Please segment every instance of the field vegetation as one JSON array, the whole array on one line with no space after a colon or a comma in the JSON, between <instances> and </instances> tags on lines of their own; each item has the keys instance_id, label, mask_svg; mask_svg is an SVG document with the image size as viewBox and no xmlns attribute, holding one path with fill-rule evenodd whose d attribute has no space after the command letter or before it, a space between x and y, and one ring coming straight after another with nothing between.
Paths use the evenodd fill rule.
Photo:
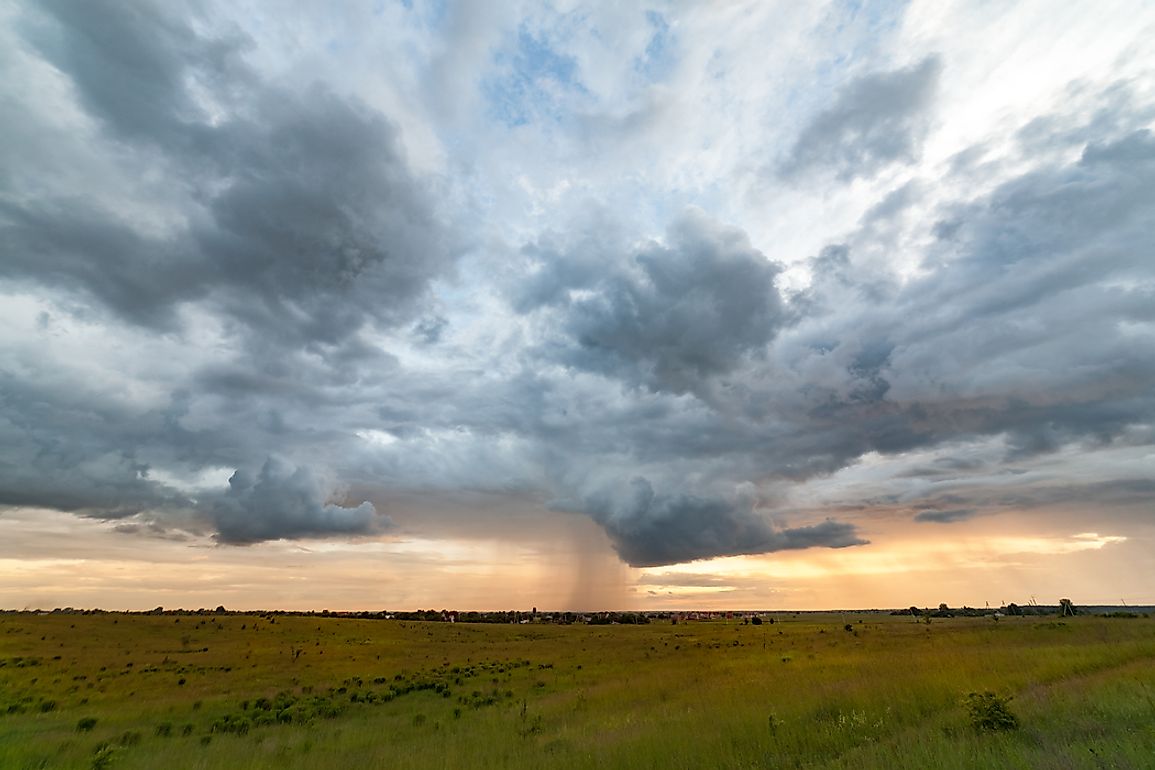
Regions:
<instances>
[{"instance_id":1,"label":"field vegetation","mask_svg":"<svg viewBox=\"0 0 1155 770\"><path fill-rule=\"evenodd\" d=\"M1139 616L917 618L868 613L780 614L758 625L727 621L610 625L474 624L270 615L39 615L25 613L0 615L0 768L19 770L46 768L503 768L507 767L748 768L1152 768L1155 764L1155 619Z\"/></svg>"}]
</instances>

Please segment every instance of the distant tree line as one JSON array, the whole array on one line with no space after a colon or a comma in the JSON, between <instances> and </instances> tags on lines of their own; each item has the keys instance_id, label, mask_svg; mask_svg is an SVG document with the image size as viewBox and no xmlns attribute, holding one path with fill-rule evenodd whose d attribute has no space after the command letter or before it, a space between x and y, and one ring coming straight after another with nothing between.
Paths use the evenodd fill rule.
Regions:
<instances>
[{"instance_id":1,"label":"distant tree line","mask_svg":"<svg viewBox=\"0 0 1155 770\"><path fill-rule=\"evenodd\" d=\"M357 611L229 610L222 605L212 609L167 609L161 606L141 612L66 607L49 610L30 610L0 609L0 614L104 615L223 616L254 617L274 621L276 617L322 617L412 621L508 624L529 623L606 625L611 624L646 624L657 621L674 622L740 620L745 624L775 623L775 618L767 611L655 611L541 612L535 607L530 610L482 611L463 611L440 609ZM1001 616L1072 616L1086 613L1064 597L1057 605L1039 605L1033 601L1024 605L1009 603L997 608L950 607L944 602L933 609L914 606L897 610L862 610L899 616L912 616L920 619L935 618ZM1090 613L1114 617L1139 617L1132 607L1097 607L1090 608ZM794 618L819 612L780 613Z\"/></svg>"},{"instance_id":2,"label":"distant tree line","mask_svg":"<svg viewBox=\"0 0 1155 770\"><path fill-rule=\"evenodd\" d=\"M1078 615L1079 611L1069 599L1064 598L1056 605L1042 605L1031 603L1024 606L1012 602L997 608L975 608L967 606L952 608L945 603L940 603L936 609L922 608L913 605L907 609L892 611L890 615L907 615L917 617L942 618L962 617L1003 616L1043 616L1050 615L1071 616Z\"/></svg>"}]
</instances>

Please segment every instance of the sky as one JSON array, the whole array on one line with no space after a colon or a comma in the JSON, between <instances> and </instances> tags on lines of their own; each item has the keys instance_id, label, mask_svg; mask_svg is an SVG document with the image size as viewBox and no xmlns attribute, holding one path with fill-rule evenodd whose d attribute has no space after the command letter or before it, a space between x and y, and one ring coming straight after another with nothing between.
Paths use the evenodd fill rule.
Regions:
<instances>
[{"instance_id":1,"label":"sky","mask_svg":"<svg viewBox=\"0 0 1155 770\"><path fill-rule=\"evenodd\" d=\"M420 2L0 2L0 607L379 609L802 609L1020 603L1155 604L1155 5L1145 2Z\"/></svg>"}]
</instances>

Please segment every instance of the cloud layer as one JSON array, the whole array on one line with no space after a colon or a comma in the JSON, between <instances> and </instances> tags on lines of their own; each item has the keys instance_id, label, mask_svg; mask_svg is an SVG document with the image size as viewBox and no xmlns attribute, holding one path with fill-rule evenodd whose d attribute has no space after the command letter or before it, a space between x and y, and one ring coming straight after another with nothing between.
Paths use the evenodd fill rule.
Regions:
<instances>
[{"instance_id":1,"label":"cloud layer","mask_svg":"<svg viewBox=\"0 0 1155 770\"><path fill-rule=\"evenodd\" d=\"M3 12L4 124L1 156L0 505L49 508L161 530L200 530L233 545L285 538L378 536L402 526L389 515L397 501L421 499L431 520L445 501L531 501L542 516L588 515L629 565L654 566L730 555L867 545L879 516L949 525L1083 499L1121 527L1151 513L1149 452L1155 439L1155 85L1131 53L1069 75L1060 43L1042 52L1054 66L1034 74L1029 99L1003 93L981 39L1000 25L1034 47L1049 35L1022 9L960 23L912 9L872 24L841 25L837 9L793 11L736 25L708 8L647 14L603 9L576 16L513 3L479 19L467 9L353 8L326 16L305 8L273 18L219 4L188 10L150 3L94 8L81 4L9 6ZM1088 51L1144 45L1135 25L1108 25L1071 38ZM746 27L780 35L781 55L737 32Z\"/></svg>"}]
</instances>

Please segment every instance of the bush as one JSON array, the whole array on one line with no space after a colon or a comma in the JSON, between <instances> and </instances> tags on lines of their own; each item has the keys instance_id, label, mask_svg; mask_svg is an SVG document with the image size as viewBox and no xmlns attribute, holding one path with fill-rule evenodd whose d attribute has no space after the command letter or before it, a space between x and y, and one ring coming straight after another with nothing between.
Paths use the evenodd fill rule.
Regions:
<instances>
[{"instance_id":1,"label":"bush","mask_svg":"<svg viewBox=\"0 0 1155 770\"><path fill-rule=\"evenodd\" d=\"M979 731L1000 731L1017 729L1019 725L1017 717L1009 710L1007 705L1012 698L1008 696L1000 696L988 691L981 693L972 692L967 695L965 702L972 727Z\"/></svg>"},{"instance_id":2,"label":"bush","mask_svg":"<svg viewBox=\"0 0 1155 770\"><path fill-rule=\"evenodd\" d=\"M104 770L110 767L115 756L115 749L111 744L103 743L97 747L93 755L91 767L95 770Z\"/></svg>"},{"instance_id":3,"label":"bush","mask_svg":"<svg viewBox=\"0 0 1155 770\"><path fill-rule=\"evenodd\" d=\"M239 735L246 735L249 731L251 724L250 720L244 717L230 714L227 714L213 722L210 729L212 733L231 733Z\"/></svg>"},{"instance_id":4,"label":"bush","mask_svg":"<svg viewBox=\"0 0 1155 770\"><path fill-rule=\"evenodd\" d=\"M78 720L76 727L77 732L87 732L92 730L95 726L97 722L96 718L92 717L85 717Z\"/></svg>"}]
</instances>

